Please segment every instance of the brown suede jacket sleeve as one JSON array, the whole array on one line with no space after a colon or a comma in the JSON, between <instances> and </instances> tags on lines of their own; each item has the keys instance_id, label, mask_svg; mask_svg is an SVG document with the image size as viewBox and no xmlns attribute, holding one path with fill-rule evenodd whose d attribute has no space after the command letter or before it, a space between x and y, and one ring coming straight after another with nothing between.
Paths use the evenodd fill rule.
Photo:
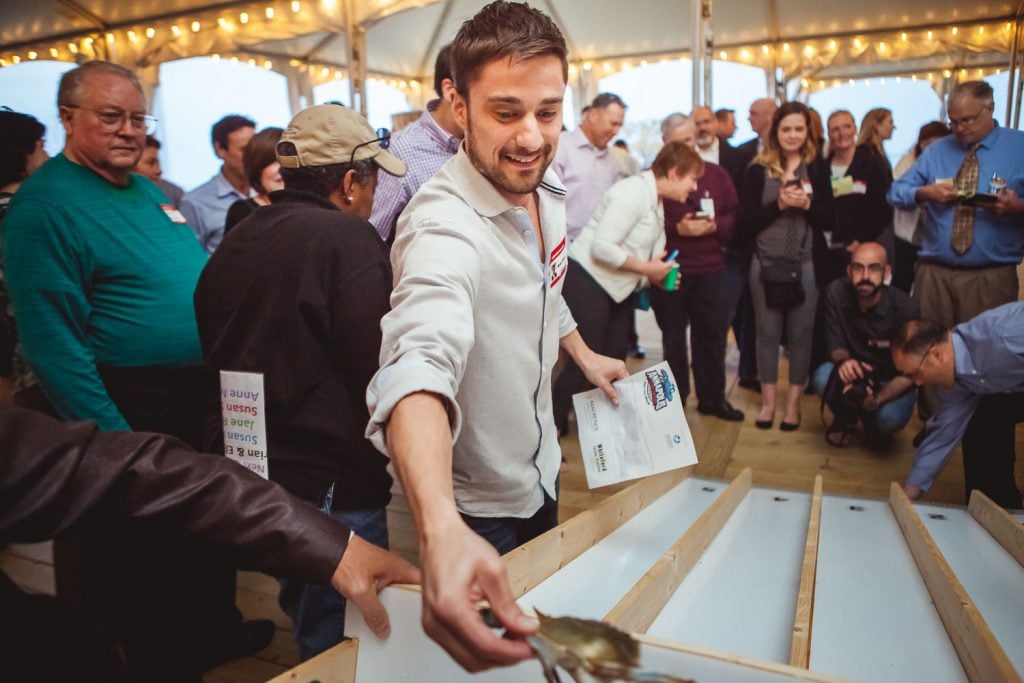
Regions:
<instances>
[{"instance_id":1,"label":"brown suede jacket sleeve","mask_svg":"<svg viewBox=\"0 0 1024 683\"><path fill-rule=\"evenodd\" d=\"M156 434L98 431L94 422L62 423L41 414L15 408L0 408L0 548L12 542L42 542L69 530L87 519L93 523L105 516L151 520L162 525L172 525L228 548L242 566L327 585L347 546L348 528L293 497L278 485L265 480L223 457L197 453L174 438Z\"/></svg>"}]
</instances>

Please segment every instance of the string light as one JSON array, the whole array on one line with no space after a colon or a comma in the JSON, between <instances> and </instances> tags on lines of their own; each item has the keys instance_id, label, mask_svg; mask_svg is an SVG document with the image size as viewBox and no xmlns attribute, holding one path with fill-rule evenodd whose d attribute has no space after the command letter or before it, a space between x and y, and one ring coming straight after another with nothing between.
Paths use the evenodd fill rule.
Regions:
<instances>
[{"instance_id":1,"label":"string light","mask_svg":"<svg viewBox=\"0 0 1024 683\"><path fill-rule=\"evenodd\" d=\"M301 6L299 1L297 0L293 0L291 3L291 11L294 13L298 13L300 10Z\"/></svg>"},{"instance_id":2,"label":"string light","mask_svg":"<svg viewBox=\"0 0 1024 683\"><path fill-rule=\"evenodd\" d=\"M979 26L977 31L979 35L984 35L985 31L985 27L983 26Z\"/></svg>"},{"instance_id":3,"label":"string light","mask_svg":"<svg viewBox=\"0 0 1024 683\"><path fill-rule=\"evenodd\" d=\"M908 42L908 36L906 32L902 32L900 35L900 40L905 43Z\"/></svg>"},{"instance_id":4,"label":"string light","mask_svg":"<svg viewBox=\"0 0 1024 683\"><path fill-rule=\"evenodd\" d=\"M78 53L78 46L77 44L73 42L69 42L68 45L69 52L73 55Z\"/></svg>"},{"instance_id":5,"label":"string light","mask_svg":"<svg viewBox=\"0 0 1024 683\"><path fill-rule=\"evenodd\" d=\"M156 32L154 28L152 27L148 27L145 32L145 36L150 39L154 37Z\"/></svg>"},{"instance_id":6,"label":"string light","mask_svg":"<svg viewBox=\"0 0 1024 683\"><path fill-rule=\"evenodd\" d=\"M6 59L0 58L0 67L5 67L9 64L8 63Z\"/></svg>"},{"instance_id":7,"label":"string light","mask_svg":"<svg viewBox=\"0 0 1024 683\"><path fill-rule=\"evenodd\" d=\"M35 51L29 51L27 55L29 60L34 60L38 57L38 53Z\"/></svg>"},{"instance_id":8,"label":"string light","mask_svg":"<svg viewBox=\"0 0 1024 683\"><path fill-rule=\"evenodd\" d=\"M214 61L220 61L221 57L219 53L213 53L210 58Z\"/></svg>"},{"instance_id":9,"label":"string light","mask_svg":"<svg viewBox=\"0 0 1024 683\"><path fill-rule=\"evenodd\" d=\"M830 50L835 50L837 46L837 44L836 40L832 39L830 39L828 45Z\"/></svg>"},{"instance_id":10,"label":"string light","mask_svg":"<svg viewBox=\"0 0 1024 683\"><path fill-rule=\"evenodd\" d=\"M336 6L336 0L322 0L322 4L325 10L330 11L334 10Z\"/></svg>"},{"instance_id":11,"label":"string light","mask_svg":"<svg viewBox=\"0 0 1024 683\"><path fill-rule=\"evenodd\" d=\"M806 58L811 58L815 55L815 50L813 46L808 44L804 46L803 52Z\"/></svg>"},{"instance_id":12,"label":"string light","mask_svg":"<svg viewBox=\"0 0 1024 683\"><path fill-rule=\"evenodd\" d=\"M176 25L172 25L171 28L171 32L174 37L180 37L181 33L181 31L180 27Z\"/></svg>"},{"instance_id":13,"label":"string light","mask_svg":"<svg viewBox=\"0 0 1024 683\"><path fill-rule=\"evenodd\" d=\"M230 59L230 60L232 64L236 64L239 63L239 58L236 56L232 56Z\"/></svg>"},{"instance_id":14,"label":"string light","mask_svg":"<svg viewBox=\"0 0 1024 683\"><path fill-rule=\"evenodd\" d=\"M13 64L18 64L22 61L19 55L13 55L11 59Z\"/></svg>"},{"instance_id":15,"label":"string light","mask_svg":"<svg viewBox=\"0 0 1024 683\"><path fill-rule=\"evenodd\" d=\"M744 48L740 51L740 56L743 61L749 61L751 57L751 55L748 49Z\"/></svg>"},{"instance_id":16,"label":"string light","mask_svg":"<svg viewBox=\"0 0 1024 683\"><path fill-rule=\"evenodd\" d=\"M933 32L932 30L928 30L926 35L928 40L930 41L933 40Z\"/></svg>"},{"instance_id":17,"label":"string light","mask_svg":"<svg viewBox=\"0 0 1024 683\"><path fill-rule=\"evenodd\" d=\"M584 71L588 71L592 70L592 62L588 61L583 63L583 69Z\"/></svg>"},{"instance_id":18,"label":"string light","mask_svg":"<svg viewBox=\"0 0 1024 683\"><path fill-rule=\"evenodd\" d=\"M762 52L762 54L767 55L769 54L769 48L767 44L763 44L761 48Z\"/></svg>"},{"instance_id":19,"label":"string light","mask_svg":"<svg viewBox=\"0 0 1024 683\"><path fill-rule=\"evenodd\" d=\"M256 65L256 60L253 58L248 58L247 62L250 67L255 67Z\"/></svg>"},{"instance_id":20,"label":"string light","mask_svg":"<svg viewBox=\"0 0 1024 683\"><path fill-rule=\"evenodd\" d=\"M720 51L719 55L722 60L726 60L728 58L728 54L727 52L723 50L724 51Z\"/></svg>"},{"instance_id":21,"label":"string light","mask_svg":"<svg viewBox=\"0 0 1024 683\"><path fill-rule=\"evenodd\" d=\"M49 51L51 57L55 59L59 57L59 52L57 48L53 47L51 47Z\"/></svg>"},{"instance_id":22,"label":"string light","mask_svg":"<svg viewBox=\"0 0 1024 683\"><path fill-rule=\"evenodd\" d=\"M249 19L249 14L246 12L241 12L239 16L239 22L244 25L248 23Z\"/></svg>"},{"instance_id":23,"label":"string light","mask_svg":"<svg viewBox=\"0 0 1024 683\"><path fill-rule=\"evenodd\" d=\"M959 32L959 28L955 26L951 28L951 33L953 36L957 36Z\"/></svg>"},{"instance_id":24,"label":"string light","mask_svg":"<svg viewBox=\"0 0 1024 683\"><path fill-rule=\"evenodd\" d=\"M602 66L603 70L607 73L611 73L612 71L612 67L610 63L606 62L604 62Z\"/></svg>"},{"instance_id":25,"label":"string light","mask_svg":"<svg viewBox=\"0 0 1024 683\"><path fill-rule=\"evenodd\" d=\"M785 53L789 53L791 49L791 45L787 42L783 44L783 50Z\"/></svg>"},{"instance_id":26,"label":"string light","mask_svg":"<svg viewBox=\"0 0 1024 683\"><path fill-rule=\"evenodd\" d=\"M268 59L269 60L265 60L263 64L263 68L266 70L270 70L271 69L273 65L272 61Z\"/></svg>"},{"instance_id":27,"label":"string light","mask_svg":"<svg viewBox=\"0 0 1024 683\"><path fill-rule=\"evenodd\" d=\"M136 34L134 30L129 30L127 33L128 40L133 43L136 42L137 38Z\"/></svg>"},{"instance_id":28,"label":"string light","mask_svg":"<svg viewBox=\"0 0 1024 683\"><path fill-rule=\"evenodd\" d=\"M106 35L106 40L109 44L113 45L115 42L115 37L113 33L108 32Z\"/></svg>"},{"instance_id":29,"label":"string light","mask_svg":"<svg viewBox=\"0 0 1024 683\"><path fill-rule=\"evenodd\" d=\"M273 7L268 6L265 10L265 15L268 20L272 20L274 18L275 12Z\"/></svg>"},{"instance_id":30,"label":"string light","mask_svg":"<svg viewBox=\"0 0 1024 683\"><path fill-rule=\"evenodd\" d=\"M887 47L886 42L882 41L878 43L878 50L880 53L884 53Z\"/></svg>"},{"instance_id":31,"label":"string light","mask_svg":"<svg viewBox=\"0 0 1024 683\"><path fill-rule=\"evenodd\" d=\"M199 31L201 29L201 25L199 21L193 21L190 27L192 32L195 33Z\"/></svg>"},{"instance_id":32,"label":"string light","mask_svg":"<svg viewBox=\"0 0 1024 683\"><path fill-rule=\"evenodd\" d=\"M854 45L857 49L861 49L863 47L863 43L859 37L854 39L853 43Z\"/></svg>"},{"instance_id":33,"label":"string light","mask_svg":"<svg viewBox=\"0 0 1024 683\"><path fill-rule=\"evenodd\" d=\"M641 60L641 67L643 68L647 67L648 63L647 60Z\"/></svg>"},{"instance_id":34,"label":"string light","mask_svg":"<svg viewBox=\"0 0 1024 683\"><path fill-rule=\"evenodd\" d=\"M230 25L224 17L220 17L217 21L218 25L221 29L228 30Z\"/></svg>"}]
</instances>

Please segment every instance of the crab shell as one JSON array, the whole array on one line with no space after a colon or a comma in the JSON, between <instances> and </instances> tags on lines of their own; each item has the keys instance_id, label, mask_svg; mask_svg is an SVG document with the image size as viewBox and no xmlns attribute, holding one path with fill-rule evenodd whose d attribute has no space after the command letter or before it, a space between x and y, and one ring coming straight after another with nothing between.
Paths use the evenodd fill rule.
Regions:
<instances>
[{"instance_id":1,"label":"crab shell","mask_svg":"<svg viewBox=\"0 0 1024 683\"><path fill-rule=\"evenodd\" d=\"M568 669L582 666L589 670L594 666L614 669L636 667L639 663L639 643L628 634L603 622L569 617L550 617L536 611L541 626L532 638L538 641L539 648L555 654L560 663L568 661L575 663L576 667L563 665Z\"/></svg>"}]
</instances>

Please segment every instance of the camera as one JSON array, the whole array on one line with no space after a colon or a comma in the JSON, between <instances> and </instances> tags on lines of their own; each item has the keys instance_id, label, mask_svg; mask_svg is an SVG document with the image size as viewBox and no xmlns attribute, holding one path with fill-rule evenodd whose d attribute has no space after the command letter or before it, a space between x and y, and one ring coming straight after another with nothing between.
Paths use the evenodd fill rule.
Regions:
<instances>
[{"instance_id":1,"label":"camera","mask_svg":"<svg viewBox=\"0 0 1024 683\"><path fill-rule=\"evenodd\" d=\"M843 399L849 408L856 409L862 409L864 403L869 395L877 394L880 387L878 379L874 373L868 373L864 377L854 380L850 385L842 394Z\"/></svg>"}]
</instances>

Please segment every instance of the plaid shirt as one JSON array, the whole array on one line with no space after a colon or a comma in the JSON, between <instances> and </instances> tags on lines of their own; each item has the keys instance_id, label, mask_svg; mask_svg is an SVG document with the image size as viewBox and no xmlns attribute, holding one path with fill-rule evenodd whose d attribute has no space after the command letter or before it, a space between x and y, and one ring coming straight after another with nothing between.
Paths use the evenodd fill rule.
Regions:
<instances>
[{"instance_id":1,"label":"plaid shirt","mask_svg":"<svg viewBox=\"0 0 1024 683\"><path fill-rule=\"evenodd\" d=\"M395 227L398 218L417 190L439 170L448 159L456 154L461 140L441 128L431 115L438 105L440 100L432 100L419 119L394 135L389 151L408 165L405 177L396 177L386 173L378 173L378 184L374 196L373 209L370 220L383 240L387 241Z\"/></svg>"}]
</instances>

